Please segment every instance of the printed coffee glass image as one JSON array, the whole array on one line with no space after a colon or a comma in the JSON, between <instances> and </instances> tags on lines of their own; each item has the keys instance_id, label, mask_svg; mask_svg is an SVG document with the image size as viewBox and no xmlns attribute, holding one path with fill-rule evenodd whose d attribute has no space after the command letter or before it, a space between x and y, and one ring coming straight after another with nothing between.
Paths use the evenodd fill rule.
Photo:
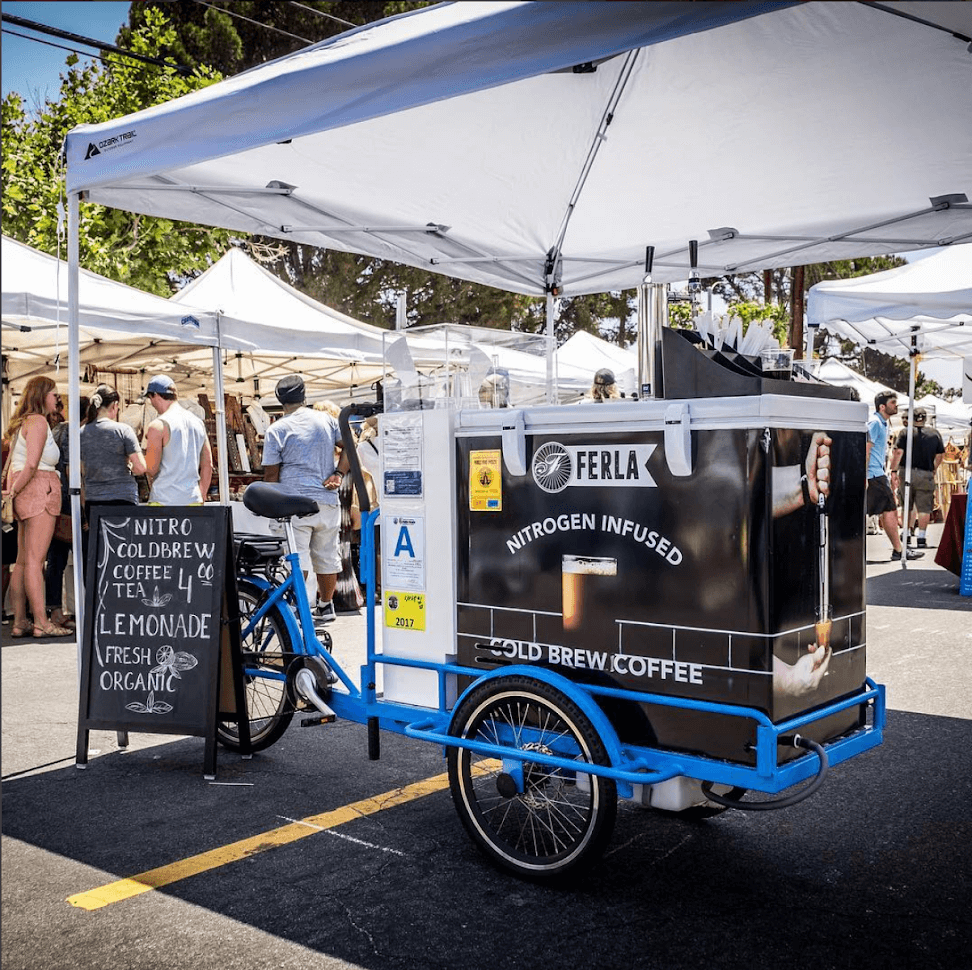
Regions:
<instances>
[{"instance_id":1,"label":"printed coffee glass image","mask_svg":"<svg viewBox=\"0 0 972 970\"><path fill-rule=\"evenodd\" d=\"M583 622L585 595L591 595L591 591L586 588L589 583L587 576L617 576L617 560L613 558L591 557L568 555L562 555L562 600L563 626L565 630L577 630Z\"/></svg>"}]
</instances>

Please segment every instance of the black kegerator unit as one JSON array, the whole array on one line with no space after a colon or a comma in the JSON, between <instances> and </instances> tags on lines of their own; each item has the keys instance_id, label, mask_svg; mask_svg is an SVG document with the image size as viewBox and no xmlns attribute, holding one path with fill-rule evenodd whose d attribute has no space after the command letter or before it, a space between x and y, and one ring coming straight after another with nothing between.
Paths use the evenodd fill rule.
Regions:
<instances>
[{"instance_id":1,"label":"black kegerator unit","mask_svg":"<svg viewBox=\"0 0 972 970\"><path fill-rule=\"evenodd\" d=\"M428 425L423 445L425 480L436 479L439 492L396 496L390 479L382 496L384 558L393 559L395 532L388 517L403 511L423 526L429 551L423 604L438 642L420 646L421 634L385 629L386 650L408 656L415 645L424 656L483 670L510 664L542 665L582 682L755 708L777 722L862 689L865 682L864 492L866 407L840 389L756 376L665 331L666 399L624 400L561 406L384 415L385 434L395 435L395 420ZM604 699L602 704L623 742L706 755L752 765L755 728L748 719L707 711ZM861 726L863 704L809 725L804 735L821 743ZM816 450L823 444L829 452L830 495L821 507L815 498ZM779 751L781 760L801 756L796 748ZM441 562L451 547L453 563Z\"/></svg>"}]
</instances>

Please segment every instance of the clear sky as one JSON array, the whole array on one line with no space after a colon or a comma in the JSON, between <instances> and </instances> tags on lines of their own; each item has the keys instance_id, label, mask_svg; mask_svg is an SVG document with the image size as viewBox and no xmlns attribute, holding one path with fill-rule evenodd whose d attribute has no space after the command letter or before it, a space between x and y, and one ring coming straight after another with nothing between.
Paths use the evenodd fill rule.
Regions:
<instances>
[{"instance_id":1,"label":"clear sky","mask_svg":"<svg viewBox=\"0 0 972 970\"><path fill-rule=\"evenodd\" d=\"M68 70L65 62L71 51L48 45L54 44L77 48L79 52L94 53L93 48L3 22L2 39L2 92L5 97L11 90L19 93L31 109L47 99L56 99L60 85L60 75ZM128 20L129 2L2 2L2 13L20 17L107 43L114 43L119 28ZM29 36L35 39L29 40L10 32Z\"/></svg>"},{"instance_id":2,"label":"clear sky","mask_svg":"<svg viewBox=\"0 0 972 970\"><path fill-rule=\"evenodd\" d=\"M92 49L67 41L4 23L2 38L2 93L17 91L24 99L29 108L36 108L47 98L56 99L59 90L61 74L67 71L65 61L70 51L47 45L53 43L93 53ZM113 43L121 26L128 21L129 2L3 2L0 6L4 12L108 43ZM961 387L961 361L944 365L939 362L923 361L920 367L927 375L946 386ZM46 43L14 36L10 31L38 38ZM919 258L927 253L904 254L907 259ZM714 306L717 313L722 311L722 306Z\"/></svg>"}]
</instances>

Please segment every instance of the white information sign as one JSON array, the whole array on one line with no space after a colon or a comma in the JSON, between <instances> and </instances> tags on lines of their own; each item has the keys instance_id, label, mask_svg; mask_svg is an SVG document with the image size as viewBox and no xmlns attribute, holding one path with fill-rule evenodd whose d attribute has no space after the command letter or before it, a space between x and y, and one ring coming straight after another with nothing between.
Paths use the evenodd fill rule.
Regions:
<instances>
[{"instance_id":1,"label":"white information sign","mask_svg":"<svg viewBox=\"0 0 972 970\"><path fill-rule=\"evenodd\" d=\"M383 492L386 497L417 496L423 495L422 470L422 456L423 428L420 414L394 414L385 416L382 425Z\"/></svg>"},{"instance_id":2,"label":"white information sign","mask_svg":"<svg viewBox=\"0 0 972 970\"><path fill-rule=\"evenodd\" d=\"M383 536L389 537L383 543L384 586L388 589L419 591L425 590L425 545L424 516L408 515L384 515L382 525Z\"/></svg>"}]
</instances>

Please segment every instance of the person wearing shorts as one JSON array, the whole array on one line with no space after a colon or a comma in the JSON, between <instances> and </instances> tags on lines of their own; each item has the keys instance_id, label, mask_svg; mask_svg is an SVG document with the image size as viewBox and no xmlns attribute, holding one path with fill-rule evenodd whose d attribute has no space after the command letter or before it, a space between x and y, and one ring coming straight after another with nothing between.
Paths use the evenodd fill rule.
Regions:
<instances>
[{"instance_id":1,"label":"person wearing shorts","mask_svg":"<svg viewBox=\"0 0 972 970\"><path fill-rule=\"evenodd\" d=\"M330 620L336 616L332 600L341 564L339 547L340 509L338 491L347 469L347 457L342 453L339 467L335 467L335 449L340 446L340 433L337 421L329 413L305 407L305 382L296 374L278 381L275 391L285 416L271 424L265 433L262 460L265 482L278 483L279 491L308 498L317 502L319 511L308 517L295 517L292 521L298 552L305 579L311 569L317 574L318 604L315 612L321 619ZM284 535L283 525L273 522L274 531Z\"/></svg>"},{"instance_id":2,"label":"person wearing shorts","mask_svg":"<svg viewBox=\"0 0 972 970\"><path fill-rule=\"evenodd\" d=\"M68 636L71 631L52 622L47 618L44 567L61 504L61 481L56 469L60 451L52 435L48 417L56 411L58 396L54 380L40 376L29 380L10 424L13 445L3 496L14 496L14 511L18 524L18 558L9 580L14 613L11 637L25 637L32 626L33 637ZM28 605L32 616L32 623L28 622Z\"/></svg>"},{"instance_id":3,"label":"person wearing shorts","mask_svg":"<svg viewBox=\"0 0 972 970\"><path fill-rule=\"evenodd\" d=\"M892 391L881 391L874 396L875 411L867 425L867 473L866 508L867 514L878 516L882 527L892 543L891 561L901 561L902 550L897 521L897 504L892 486L897 480L897 472L892 472L891 482L885 472L885 464L887 456L889 418L897 413L897 397ZM919 558L922 554L910 549L906 554L908 559Z\"/></svg>"},{"instance_id":4,"label":"person wearing shorts","mask_svg":"<svg viewBox=\"0 0 972 970\"><path fill-rule=\"evenodd\" d=\"M926 427L927 413L925 408L914 408L914 425L909 503L910 527L914 527L917 518L917 547L927 548L927 529L934 508L935 486L935 474L944 457L945 447L940 435L935 429ZM899 499L904 509L904 482L900 472L906 453L908 434L908 424L907 415L903 415L905 428L897 435L891 461L891 471L899 475Z\"/></svg>"}]
</instances>

